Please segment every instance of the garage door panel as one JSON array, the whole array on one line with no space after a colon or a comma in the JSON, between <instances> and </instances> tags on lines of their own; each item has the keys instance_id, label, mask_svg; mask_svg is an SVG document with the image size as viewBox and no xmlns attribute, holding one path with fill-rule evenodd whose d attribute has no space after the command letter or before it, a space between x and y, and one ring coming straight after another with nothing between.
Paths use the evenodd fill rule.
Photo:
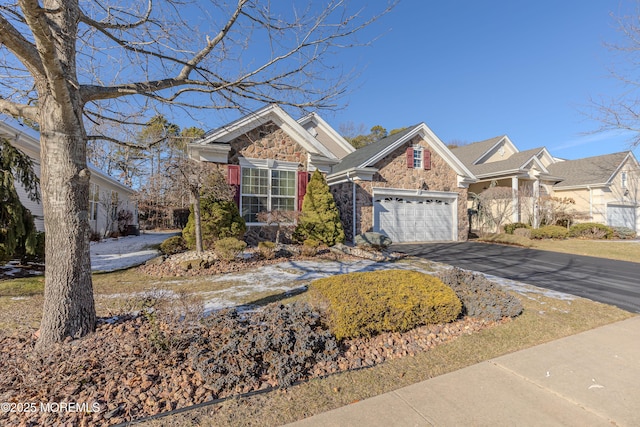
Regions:
<instances>
[{"instance_id":1,"label":"garage door panel","mask_svg":"<svg viewBox=\"0 0 640 427\"><path fill-rule=\"evenodd\" d=\"M449 241L453 239L454 215L453 205L449 200L425 197L421 198L387 197L374 199L374 230L387 235L395 242L428 241Z\"/></svg>"},{"instance_id":2,"label":"garage door panel","mask_svg":"<svg viewBox=\"0 0 640 427\"><path fill-rule=\"evenodd\" d=\"M626 227L635 230L636 228L636 221L637 209L635 206L613 205L607 205L607 225L612 226Z\"/></svg>"}]
</instances>

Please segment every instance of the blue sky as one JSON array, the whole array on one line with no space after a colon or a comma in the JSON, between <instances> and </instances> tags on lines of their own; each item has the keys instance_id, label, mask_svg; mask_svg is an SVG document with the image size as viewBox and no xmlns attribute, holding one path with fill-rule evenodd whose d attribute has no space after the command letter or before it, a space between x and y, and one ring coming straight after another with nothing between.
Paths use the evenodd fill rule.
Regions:
<instances>
[{"instance_id":1,"label":"blue sky","mask_svg":"<svg viewBox=\"0 0 640 427\"><path fill-rule=\"evenodd\" d=\"M344 107L336 111L321 111L321 115L338 130L342 124L352 123L368 131L373 125L381 125L389 130L424 122L446 143L458 142L468 143L506 134L521 151L545 145L555 156L570 159L630 150L630 136L618 132L592 133L601 124L584 113L591 108L590 98L614 96L624 90L619 82L608 75L616 58L604 43L621 44L622 37L611 14L619 16L634 9L631 0L598 1L570 0L555 1L479 0L402 0L394 9L359 36L363 41L379 36L371 46L345 50L332 59L348 70L356 68L360 74L340 101ZM216 113L214 121L205 124L204 128L215 128L235 118L232 113ZM384 6L384 1L367 2L369 10ZM182 128L194 124L177 122ZM634 149L636 156L640 157L640 149Z\"/></svg>"},{"instance_id":2,"label":"blue sky","mask_svg":"<svg viewBox=\"0 0 640 427\"><path fill-rule=\"evenodd\" d=\"M612 133L588 134L600 124L583 113L589 109L591 97L613 95L621 90L620 82L609 77L609 69L615 58L603 44L620 42L621 36L610 13L618 15L628 9L629 4L612 1L470 1L434 1L404 0L373 31L389 28L387 32L369 48L358 51L358 61L366 65L361 74L359 84L344 99L349 105L340 111L321 114L335 127L346 122L365 125L366 130L377 123L389 129L425 122L445 143L453 141L473 142L505 134L522 150L545 145L555 156L571 159L630 149L628 136Z\"/></svg>"}]
</instances>

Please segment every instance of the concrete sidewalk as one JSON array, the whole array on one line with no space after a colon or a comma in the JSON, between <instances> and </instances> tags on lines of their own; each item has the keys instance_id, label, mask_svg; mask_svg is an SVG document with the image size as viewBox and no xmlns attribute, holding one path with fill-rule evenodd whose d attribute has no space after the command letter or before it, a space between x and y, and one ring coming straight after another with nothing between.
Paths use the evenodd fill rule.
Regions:
<instances>
[{"instance_id":1,"label":"concrete sidewalk","mask_svg":"<svg viewBox=\"0 0 640 427\"><path fill-rule=\"evenodd\" d=\"M547 426L640 426L640 316L507 355L328 412L291 424L291 426Z\"/></svg>"}]
</instances>

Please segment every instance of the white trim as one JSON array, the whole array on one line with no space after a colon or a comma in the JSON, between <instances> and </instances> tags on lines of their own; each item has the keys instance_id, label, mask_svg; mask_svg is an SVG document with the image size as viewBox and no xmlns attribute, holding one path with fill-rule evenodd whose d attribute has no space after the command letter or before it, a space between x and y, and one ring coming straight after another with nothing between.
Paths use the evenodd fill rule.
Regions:
<instances>
[{"instance_id":1,"label":"white trim","mask_svg":"<svg viewBox=\"0 0 640 427\"><path fill-rule=\"evenodd\" d=\"M284 161L272 159L257 159L253 158L239 157L239 164L241 168L254 168L271 169L297 171L299 166L299 162L294 162Z\"/></svg>"},{"instance_id":2,"label":"white trim","mask_svg":"<svg viewBox=\"0 0 640 427\"><path fill-rule=\"evenodd\" d=\"M329 186L347 182L351 180L372 181L373 175L380 170L376 168L368 167L366 168L351 168L347 170L331 175L327 177L327 182Z\"/></svg>"},{"instance_id":3,"label":"white trim","mask_svg":"<svg viewBox=\"0 0 640 427\"><path fill-rule=\"evenodd\" d=\"M332 153L280 107L276 104L271 104L219 128L207 133L202 139L189 145L207 145L221 143L228 143L259 126L272 121L290 136L303 148L308 152L324 156L330 159L337 159L337 157Z\"/></svg>"},{"instance_id":4,"label":"white trim","mask_svg":"<svg viewBox=\"0 0 640 427\"><path fill-rule=\"evenodd\" d=\"M308 115L299 119L297 122L302 126L309 122L313 122L314 123L323 130L342 148L349 153L355 151L355 147L354 147L347 141L332 127L320 116L316 113L312 113ZM314 137L317 135L313 135Z\"/></svg>"},{"instance_id":5,"label":"white trim","mask_svg":"<svg viewBox=\"0 0 640 427\"><path fill-rule=\"evenodd\" d=\"M504 135L493 145L479 157L473 162L474 165L481 164L483 159L488 155L500 144L504 141L506 141L511 147L515 153L516 153L520 152L513 142L511 141L507 135Z\"/></svg>"},{"instance_id":6,"label":"white trim","mask_svg":"<svg viewBox=\"0 0 640 427\"><path fill-rule=\"evenodd\" d=\"M416 189L383 188L385 187L372 187L372 198L378 196L394 196L417 197L422 197L427 198L431 197L441 199L453 199L457 200L459 197L459 193L455 192L437 191Z\"/></svg>"},{"instance_id":7,"label":"white trim","mask_svg":"<svg viewBox=\"0 0 640 427\"><path fill-rule=\"evenodd\" d=\"M187 151L189 158L193 159L193 160L210 162L224 164L228 164L228 156L231 149L230 144L224 143L215 143L217 144L199 145L193 145L191 144L187 145Z\"/></svg>"}]
</instances>

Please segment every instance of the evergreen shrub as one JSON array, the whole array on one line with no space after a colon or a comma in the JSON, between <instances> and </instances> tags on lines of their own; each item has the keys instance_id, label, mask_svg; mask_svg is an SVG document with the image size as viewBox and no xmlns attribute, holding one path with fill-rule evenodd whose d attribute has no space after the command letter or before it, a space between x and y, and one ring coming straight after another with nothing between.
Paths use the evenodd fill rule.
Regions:
<instances>
[{"instance_id":1,"label":"evergreen shrub","mask_svg":"<svg viewBox=\"0 0 640 427\"><path fill-rule=\"evenodd\" d=\"M314 256L317 254L319 246L320 246L320 242L314 239L306 239L303 243L301 250L302 255L307 256Z\"/></svg>"},{"instance_id":2,"label":"evergreen shrub","mask_svg":"<svg viewBox=\"0 0 640 427\"><path fill-rule=\"evenodd\" d=\"M185 251L187 247L185 239L181 236L172 236L165 240L161 243L159 248L162 254L167 255L171 255L179 253Z\"/></svg>"},{"instance_id":3,"label":"evergreen shrub","mask_svg":"<svg viewBox=\"0 0 640 427\"><path fill-rule=\"evenodd\" d=\"M499 320L505 317L514 317L519 315L523 310L520 300L514 296L506 292L499 286L480 274L467 271L455 267L442 272L437 275L445 284L451 287L462 302L464 315L495 321Z\"/></svg>"},{"instance_id":4,"label":"evergreen shrub","mask_svg":"<svg viewBox=\"0 0 640 427\"><path fill-rule=\"evenodd\" d=\"M306 239L311 238L324 243L329 246L333 246L338 243L343 243L345 239L345 235L337 206L324 177L322 173L316 169L308 183L302 206L302 211L294 234L298 241L303 241Z\"/></svg>"},{"instance_id":5,"label":"evergreen shrub","mask_svg":"<svg viewBox=\"0 0 640 427\"><path fill-rule=\"evenodd\" d=\"M460 315L462 304L452 289L444 284L437 278L420 272L401 270L385 270L385 271L351 273L316 280L310 284L311 294L327 307L328 322L331 330L338 339L373 336L383 332L404 332L421 325L451 322Z\"/></svg>"},{"instance_id":6,"label":"evergreen shrub","mask_svg":"<svg viewBox=\"0 0 640 427\"><path fill-rule=\"evenodd\" d=\"M242 238L246 231L245 221L241 216L237 207L232 201L223 200L219 200L209 197L203 197L200 202L201 206L201 224L203 249L212 249L217 240L229 237ZM194 249L196 241L195 234L195 221L193 213L193 206L191 206L189 218L187 224L183 230L182 234L189 249Z\"/></svg>"},{"instance_id":7,"label":"evergreen shrub","mask_svg":"<svg viewBox=\"0 0 640 427\"><path fill-rule=\"evenodd\" d=\"M527 224L520 222L515 222L517 223L506 224L504 227L504 232L507 234L514 234L515 229L530 229L531 227Z\"/></svg>"},{"instance_id":8,"label":"evergreen shrub","mask_svg":"<svg viewBox=\"0 0 640 427\"><path fill-rule=\"evenodd\" d=\"M611 227L613 231L613 238L616 239L634 239L638 236L637 235L636 231L630 228L617 226L618 227Z\"/></svg>"},{"instance_id":9,"label":"evergreen shrub","mask_svg":"<svg viewBox=\"0 0 640 427\"><path fill-rule=\"evenodd\" d=\"M536 229L531 229L531 239L566 239L569 233L567 228L560 226L553 225L545 226Z\"/></svg>"},{"instance_id":10,"label":"evergreen shrub","mask_svg":"<svg viewBox=\"0 0 640 427\"><path fill-rule=\"evenodd\" d=\"M585 239L592 239L596 240L601 239L607 239L612 238L614 234L613 230L609 227L605 225L598 223L580 223L574 225L570 227L569 232L570 237Z\"/></svg>"},{"instance_id":11,"label":"evergreen shrub","mask_svg":"<svg viewBox=\"0 0 640 427\"><path fill-rule=\"evenodd\" d=\"M275 258L276 252L276 245L274 242L268 241L263 241L258 243L258 252L262 258L267 259L271 259Z\"/></svg>"},{"instance_id":12,"label":"evergreen shrub","mask_svg":"<svg viewBox=\"0 0 640 427\"><path fill-rule=\"evenodd\" d=\"M230 261L235 259L247 246L246 242L240 240L234 237L228 237L216 241L214 247L214 251L218 257L224 260Z\"/></svg>"}]
</instances>

